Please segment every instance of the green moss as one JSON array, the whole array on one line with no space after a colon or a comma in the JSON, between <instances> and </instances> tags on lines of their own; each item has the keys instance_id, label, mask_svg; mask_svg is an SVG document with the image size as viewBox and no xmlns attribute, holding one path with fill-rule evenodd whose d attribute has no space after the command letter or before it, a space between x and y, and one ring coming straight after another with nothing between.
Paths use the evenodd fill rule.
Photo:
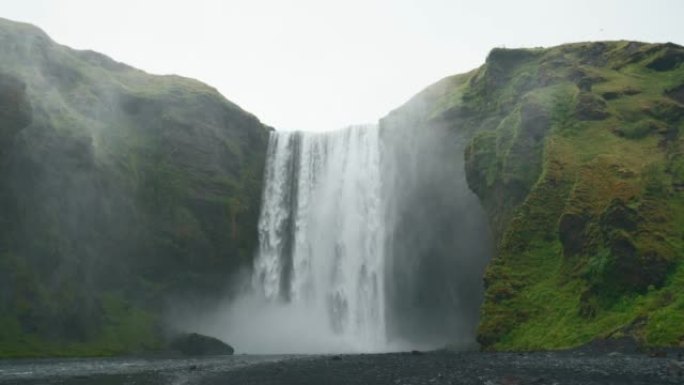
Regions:
<instances>
[{"instance_id":1,"label":"green moss","mask_svg":"<svg viewBox=\"0 0 684 385\"><path fill-rule=\"evenodd\" d=\"M667 97L667 92L680 84L684 69L655 70L646 66L676 47L626 42L571 44L507 58L505 52L494 51L491 59L472 77L460 103L479 114L451 124L473 127L473 137L466 152L468 184L481 198L497 236L497 255L486 272L487 288L478 340L488 349L555 349L576 346L598 338L629 335L646 345L675 345L683 342L684 325L676 311L682 300L679 278L682 263L684 220L681 164L682 144L678 134L681 129L682 108ZM548 116L547 129L533 131L530 116ZM562 215L574 215L577 221L565 230L559 226ZM539 114L524 115L526 106L538 106ZM564 255L565 247L575 253ZM535 141L535 133L543 138ZM560 237L562 231L571 235Z\"/></svg>"}]
</instances>

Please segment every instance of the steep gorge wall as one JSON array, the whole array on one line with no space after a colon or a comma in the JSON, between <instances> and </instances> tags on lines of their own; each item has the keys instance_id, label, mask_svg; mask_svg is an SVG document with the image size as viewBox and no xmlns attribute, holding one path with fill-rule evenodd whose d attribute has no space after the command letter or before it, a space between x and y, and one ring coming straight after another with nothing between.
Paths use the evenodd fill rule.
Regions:
<instances>
[{"instance_id":1,"label":"steep gorge wall","mask_svg":"<svg viewBox=\"0 0 684 385\"><path fill-rule=\"evenodd\" d=\"M684 342L684 149L681 133L684 122L684 50L677 45L625 42L570 44L547 49L493 50L481 68L437 82L381 121L381 129L397 142L384 154L403 177L385 182L398 214L391 232L396 263L387 269L396 279L385 289L401 322L388 322L389 331L423 341L434 336L462 343L476 332L484 349L528 349L572 347L600 337L630 336L647 345L676 345ZM229 274L250 263L256 243L263 166L270 129L204 84L176 76L152 76L90 51L75 51L58 45L32 26L0 20L0 356L114 354L156 348L160 343L159 315L167 298L192 295L211 296L222 292ZM484 303L481 309L481 269L493 253L484 278ZM484 224L473 190L489 220L489 230ZM457 254L474 258L454 259Z\"/></svg>"},{"instance_id":2,"label":"steep gorge wall","mask_svg":"<svg viewBox=\"0 0 684 385\"><path fill-rule=\"evenodd\" d=\"M436 99L424 92L380 121L383 165L383 193L387 208L386 284L387 308L387 330L389 339L400 338L416 347L441 347L448 344L457 349L476 347L475 337L483 295L482 278L484 269L492 254L492 242L486 215L477 197L469 188L466 180L464 152L470 136L453 121L431 117Z\"/></svg>"},{"instance_id":3,"label":"steep gorge wall","mask_svg":"<svg viewBox=\"0 0 684 385\"><path fill-rule=\"evenodd\" d=\"M469 137L465 153L467 180L487 211L497 250L484 278L486 291L477 338L485 349L530 349L571 347L599 338L629 336L646 345L677 345L684 341L683 311L684 199L682 187L682 137L684 105L680 95L684 77L684 49L674 44L647 44L632 42L597 42L565 45L548 49L492 50L484 66L470 73L445 79L415 97L428 105L427 120L446 122Z\"/></svg>"},{"instance_id":4,"label":"steep gorge wall","mask_svg":"<svg viewBox=\"0 0 684 385\"><path fill-rule=\"evenodd\" d=\"M221 296L230 273L249 265L256 244L263 164L270 129L203 83L176 76L152 76L91 51L76 51L57 44L35 27L0 19L0 356L114 354L160 347L160 316L169 297Z\"/></svg>"}]
</instances>

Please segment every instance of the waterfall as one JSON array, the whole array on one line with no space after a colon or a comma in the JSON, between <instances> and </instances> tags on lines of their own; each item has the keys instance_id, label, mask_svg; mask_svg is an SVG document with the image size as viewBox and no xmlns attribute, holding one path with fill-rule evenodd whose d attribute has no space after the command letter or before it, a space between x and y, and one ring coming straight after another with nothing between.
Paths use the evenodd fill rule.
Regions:
<instances>
[{"instance_id":1,"label":"waterfall","mask_svg":"<svg viewBox=\"0 0 684 385\"><path fill-rule=\"evenodd\" d=\"M258 225L259 247L248 276L235 280L237 294L221 308L193 323L193 329L221 338L247 353L298 353L375 352L438 348L446 345L466 349L476 347L475 336L483 294L482 276L491 251L486 216L477 198L467 187L463 158L468 132L438 122L424 123L403 115L392 115L377 125L358 126L327 133L271 132L266 161L261 212Z\"/></svg>"},{"instance_id":2,"label":"waterfall","mask_svg":"<svg viewBox=\"0 0 684 385\"><path fill-rule=\"evenodd\" d=\"M385 252L386 232L384 200L382 196L379 127L372 125L350 127L340 131L324 133L272 132L269 140L262 208L259 224L259 252L255 260L252 284L266 298L317 316L313 318L327 325L319 325L357 351L380 351L386 349L387 341L385 316Z\"/></svg>"}]
</instances>

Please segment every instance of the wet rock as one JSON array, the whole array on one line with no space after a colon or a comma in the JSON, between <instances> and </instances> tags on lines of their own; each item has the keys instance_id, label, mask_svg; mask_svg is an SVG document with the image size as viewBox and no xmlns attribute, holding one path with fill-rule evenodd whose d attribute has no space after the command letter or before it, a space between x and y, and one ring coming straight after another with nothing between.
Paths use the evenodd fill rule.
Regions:
<instances>
[{"instance_id":1,"label":"wet rock","mask_svg":"<svg viewBox=\"0 0 684 385\"><path fill-rule=\"evenodd\" d=\"M183 354L183 355L194 356L223 355L231 355L235 352L231 346L216 338L202 335L195 333L190 333L175 337L169 344L170 348Z\"/></svg>"},{"instance_id":2,"label":"wet rock","mask_svg":"<svg viewBox=\"0 0 684 385\"><path fill-rule=\"evenodd\" d=\"M616 357L622 354L632 354L640 351L639 343L633 337L627 336L616 338L597 338L577 349L578 350L593 353L602 353L612 357Z\"/></svg>"},{"instance_id":3,"label":"wet rock","mask_svg":"<svg viewBox=\"0 0 684 385\"><path fill-rule=\"evenodd\" d=\"M582 63L594 66L602 66L606 65L607 61L607 57L606 53L609 47L606 43L600 42L593 42L595 43L590 43L585 46L579 51L579 55Z\"/></svg>"}]
</instances>

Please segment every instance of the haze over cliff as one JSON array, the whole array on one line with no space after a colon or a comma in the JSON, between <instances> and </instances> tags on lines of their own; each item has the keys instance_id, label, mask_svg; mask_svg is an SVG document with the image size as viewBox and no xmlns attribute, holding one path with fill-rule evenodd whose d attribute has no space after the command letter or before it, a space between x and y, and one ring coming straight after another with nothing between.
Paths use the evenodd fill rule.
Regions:
<instances>
[{"instance_id":1,"label":"haze over cliff","mask_svg":"<svg viewBox=\"0 0 684 385\"><path fill-rule=\"evenodd\" d=\"M156 347L160 339L159 317L171 296L201 295L206 298L221 296L230 273L250 264L255 243L263 164L269 129L205 84L177 76L152 76L95 52L73 50L55 43L36 27L1 19L0 24L0 266L0 355L114 354Z\"/></svg>"}]
</instances>

